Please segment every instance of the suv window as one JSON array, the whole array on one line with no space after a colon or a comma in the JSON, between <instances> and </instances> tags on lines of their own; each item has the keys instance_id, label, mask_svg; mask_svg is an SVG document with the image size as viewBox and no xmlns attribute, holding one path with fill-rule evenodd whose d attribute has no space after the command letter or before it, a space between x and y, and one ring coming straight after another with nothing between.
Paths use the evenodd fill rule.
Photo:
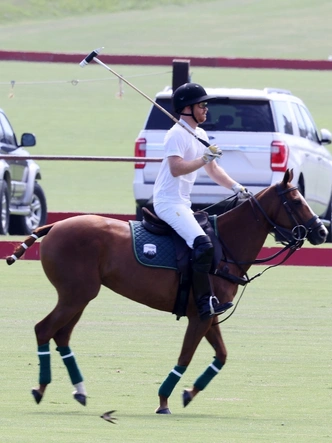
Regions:
<instances>
[{"instance_id":1,"label":"suv window","mask_svg":"<svg viewBox=\"0 0 332 443\"><path fill-rule=\"evenodd\" d=\"M301 137L306 138L307 136L307 131L303 117L297 104L293 103L292 102L292 106L299 129L299 132Z\"/></svg>"},{"instance_id":2,"label":"suv window","mask_svg":"<svg viewBox=\"0 0 332 443\"><path fill-rule=\"evenodd\" d=\"M291 112L287 102L281 101L275 101L274 103L274 107L276 112L277 126L278 131L282 133L289 134L293 134L293 128Z\"/></svg>"},{"instance_id":3,"label":"suv window","mask_svg":"<svg viewBox=\"0 0 332 443\"><path fill-rule=\"evenodd\" d=\"M311 117L305 108L295 103L292 103L292 107L294 111L298 124L301 137L306 138L315 142L319 144L319 140L316 128L313 122Z\"/></svg>"},{"instance_id":4,"label":"suv window","mask_svg":"<svg viewBox=\"0 0 332 443\"><path fill-rule=\"evenodd\" d=\"M303 106L299 106L300 111L305 123L307 131L307 138L317 143L319 143L319 139L318 137L316 128L310 115L307 111Z\"/></svg>"},{"instance_id":5,"label":"suv window","mask_svg":"<svg viewBox=\"0 0 332 443\"><path fill-rule=\"evenodd\" d=\"M207 131L229 131L252 132L274 132L274 126L272 114L269 101L263 100L226 99L217 99L209 102L208 107L207 120L200 126ZM145 129L150 130L167 130L173 125L172 120L155 106L152 106ZM171 99L157 99L156 103L161 106L169 112L172 113Z\"/></svg>"},{"instance_id":6,"label":"suv window","mask_svg":"<svg viewBox=\"0 0 332 443\"><path fill-rule=\"evenodd\" d=\"M171 128L174 124L170 118L166 114L161 111L155 106L153 105L150 112L148 120L146 124L146 128L144 129L151 130L167 130ZM156 102L158 104L169 112L173 114L173 111L170 99L157 99Z\"/></svg>"},{"instance_id":7,"label":"suv window","mask_svg":"<svg viewBox=\"0 0 332 443\"><path fill-rule=\"evenodd\" d=\"M210 102L209 101L207 119L201 126L206 130L229 131L252 132L274 132L274 125L269 101L263 100L254 100L232 99L224 98L226 99L217 99Z\"/></svg>"}]
</instances>

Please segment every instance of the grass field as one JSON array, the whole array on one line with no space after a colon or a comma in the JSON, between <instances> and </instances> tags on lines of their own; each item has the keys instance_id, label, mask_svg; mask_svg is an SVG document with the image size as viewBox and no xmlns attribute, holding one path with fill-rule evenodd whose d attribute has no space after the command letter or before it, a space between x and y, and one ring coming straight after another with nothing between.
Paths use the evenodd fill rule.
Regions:
<instances>
[{"instance_id":1,"label":"grass field","mask_svg":"<svg viewBox=\"0 0 332 443\"><path fill-rule=\"evenodd\" d=\"M1 260L0 267L2 278L2 306L0 319L2 400L0 407L2 443L41 443L46 442L69 443L97 441L102 442L179 442L268 443L321 443L332 439L331 412L331 326L330 281L326 269L289 267L274 269L249 285L235 314L222 327L229 354L228 363L218 376L187 408L183 409L180 398L182 390L190 385L212 360L214 354L206 341L202 342L190 366L175 390L170 402L172 416L157 416L154 411L158 404L157 393L160 384L176 362L186 326L186 319L177 322L173 316L138 305L104 289L86 310L73 335L71 344L85 378L89 396L85 409L71 398L72 388L60 358L52 343L52 367L53 381L40 405L36 405L29 391L38 382L38 366L33 326L51 310L56 302L54 292L41 270L39 262L19 262L10 268ZM118 425L110 425L98 416L110 409L117 409Z\"/></svg>"},{"instance_id":2,"label":"grass field","mask_svg":"<svg viewBox=\"0 0 332 443\"><path fill-rule=\"evenodd\" d=\"M0 320L1 351L0 370L2 384L0 409L1 443L71 443L102 442L221 443L320 443L331 440L331 334L330 271L326 268L281 267L270 271L249 285L235 315L222 326L230 359L217 378L184 410L179 399L183 388L190 386L212 360L213 352L205 341L201 344L188 370L175 390L170 403L172 416L155 415L158 387L176 362L186 325L185 318L178 323L173 316L138 305L104 289L87 309L72 337L72 346L86 380L89 397L85 409L71 398L72 388L59 356L52 345L53 380L40 406L35 404L29 391L38 382L38 365L33 327L55 306L55 293L42 272L40 262L22 261L9 268L0 260L2 297ZM88 52L104 44L106 53L143 54L318 58L326 59L330 53L332 4L326 0L262 1L247 0L199 1L65 1L19 0L0 3L0 30L1 50ZM19 135L25 131L36 132L38 144L30 153L60 155L133 155L134 142L147 114L149 103L127 86L122 99L117 98L118 80L96 65L83 70L77 65L0 62L0 107L5 109ZM40 162L49 211L134 212L132 190L133 164L121 164ZM312 112L319 127L332 128L330 104L331 88L330 73L310 72L205 69L192 66L193 80L211 86L281 87L289 89L303 98ZM142 66L113 66L151 97L171 81L171 69ZM117 425L110 425L98 417L109 409L116 409ZM76 87L70 83L75 78L81 80ZM12 90L10 80L17 82Z\"/></svg>"},{"instance_id":3,"label":"grass field","mask_svg":"<svg viewBox=\"0 0 332 443\"><path fill-rule=\"evenodd\" d=\"M13 50L62 51L89 53L94 47L105 45L105 53L189 55L327 58L330 47L331 30L326 19L332 11L329 1L318 0L313 8L308 0L289 2L277 0L273 5L262 1L187 1L159 2L155 1L69 2L57 1L46 3L40 0L0 3L2 21L0 27L1 49ZM150 103L125 84L123 99L118 99L119 86L118 79L99 66L91 65L82 70L78 64L52 64L0 62L0 105L8 114L18 135L27 130L37 134L37 146L30 150L31 154L74 155L133 155L135 139L144 123ZM135 213L132 190L133 163L98 163L40 162L43 178L41 183L45 191L50 211L73 211ZM331 87L330 72L262 70L211 69L191 67L192 80L207 86L281 87L289 89L304 99L319 127L332 128L330 104ZM155 93L171 83L171 68L142 66L112 66L153 99ZM79 79L75 87L71 81Z\"/></svg>"},{"instance_id":4,"label":"grass field","mask_svg":"<svg viewBox=\"0 0 332 443\"><path fill-rule=\"evenodd\" d=\"M332 13L332 4L327 0L292 0L277 0L270 2L263 0L219 0L215 1L179 0L134 0L120 1L98 0L71 1L59 0L48 2L41 0L3 1L0 6L0 14L2 25L0 29L1 49L28 50L42 50L71 52L76 51L88 52L97 47L104 46L109 53L122 54L138 54L190 56L212 56L327 59L331 52L331 42L332 32L329 19Z\"/></svg>"}]
</instances>

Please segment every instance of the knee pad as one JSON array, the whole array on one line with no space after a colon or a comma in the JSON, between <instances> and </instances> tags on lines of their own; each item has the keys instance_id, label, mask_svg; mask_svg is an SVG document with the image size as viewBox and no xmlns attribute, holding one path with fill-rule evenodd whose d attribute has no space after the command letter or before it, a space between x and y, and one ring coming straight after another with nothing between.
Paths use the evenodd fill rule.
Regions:
<instances>
[{"instance_id":1,"label":"knee pad","mask_svg":"<svg viewBox=\"0 0 332 443\"><path fill-rule=\"evenodd\" d=\"M208 235L202 235L195 238L193 246L192 257L192 266L194 271L208 273L211 267L214 255L214 248L210 238Z\"/></svg>"}]
</instances>

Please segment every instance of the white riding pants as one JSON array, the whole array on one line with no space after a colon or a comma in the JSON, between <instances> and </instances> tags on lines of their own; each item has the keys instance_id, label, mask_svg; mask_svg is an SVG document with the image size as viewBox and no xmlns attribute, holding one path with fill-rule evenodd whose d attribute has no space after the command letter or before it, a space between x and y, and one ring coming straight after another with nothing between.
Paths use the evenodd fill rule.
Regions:
<instances>
[{"instance_id":1,"label":"white riding pants","mask_svg":"<svg viewBox=\"0 0 332 443\"><path fill-rule=\"evenodd\" d=\"M194 217L193 212L191 208L183 204L162 203L158 203L154 205L154 209L157 216L163 220L171 226L186 242L189 247L193 250L193 245L195 238L201 235L206 235L204 231L200 226Z\"/></svg>"}]
</instances>

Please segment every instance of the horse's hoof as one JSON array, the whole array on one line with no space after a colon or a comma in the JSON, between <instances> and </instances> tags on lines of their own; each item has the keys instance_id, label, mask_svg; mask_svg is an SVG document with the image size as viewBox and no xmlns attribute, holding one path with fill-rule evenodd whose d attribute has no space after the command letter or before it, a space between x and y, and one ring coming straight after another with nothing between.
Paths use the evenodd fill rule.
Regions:
<instances>
[{"instance_id":1,"label":"horse's hoof","mask_svg":"<svg viewBox=\"0 0 332 443\"><path fill-rule=\"evenodd\" d=\"M188 391L184 390L182 396L183 402L183 406L185 407L192 401L192 397L190 393Z\"/></svg>"},{"instance_id":2,"label":"horse's hoof","mask_svg":"<svg viewBox=\"0 0 332 443\"><path fill-rule=\"evenodd\" d=\"M157 409L155 412L158 414L171 414L171 412L169 408L165 408L163 409Z\"/></svg>"},{"instance_id":3,"label":"horse's hoof","mask_svg":"<svg viewBox=\"0 0 332 443\"><path fill-rule=\"evenodd\" d=\"M32 391L31 392L37 404L39 404L41 401L43 397L43 395L36 389L32 389Z\"/></svg>"},{"instance_id":4,"label":"horse's hoof","mask_svg":"<svg viewBox=\"0 0 332 443\"><path fill-rule=\"evenodd\" d=\"M86 395L79 393L74 393L73 395L74 399L78 401L81 405L85 406L86 404Z\"/></svg>"}]
</instances>

